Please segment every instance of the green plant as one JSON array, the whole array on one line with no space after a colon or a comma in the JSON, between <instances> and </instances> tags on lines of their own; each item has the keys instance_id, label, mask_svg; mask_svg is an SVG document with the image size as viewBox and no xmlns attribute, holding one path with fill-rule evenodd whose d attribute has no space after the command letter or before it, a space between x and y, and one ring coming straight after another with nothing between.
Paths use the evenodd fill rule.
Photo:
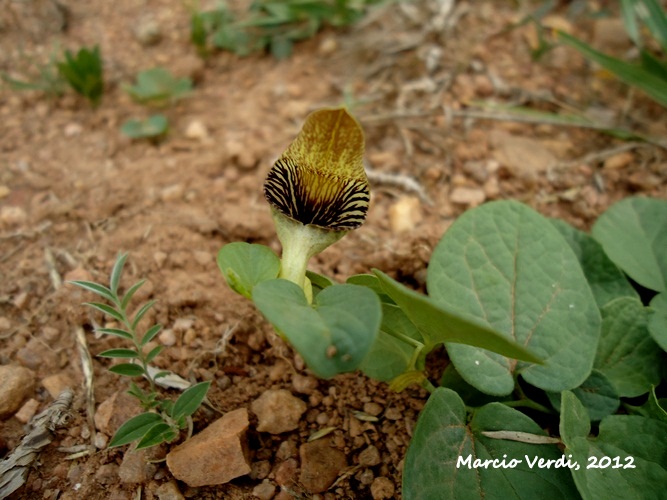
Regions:
<instances>
[{"instance_id":1,"label":"green plant","mask_svg":"<svg viewBox=\"0 0 667 500\"><path fill-rule=\"evenodd\" d=\"M159 372L152 377L149 365L163 350L163 346L158 345L146 353L145 349L161 330L161 326L156 324L140 335L138 328L141 320L154 304L152 300L141 306L133 315L129 312L132 298L143 284L144 280L135 283L123 295L119 294L119 286L127 254L121 254L116 261L111 272L109 287L89 281L72 281L71 283L92 292L105 299L111 304L93 302L85 304L119 322L120 327L96 328L97 333L121 338L131 343L131 348L114 348L102 352L97 355L103 358L124 359L130 362L112 365L108 371L122 376L146 378L149 384L149 390L142 390L135 382L131 383L129 393L139 401L145 412L126 421L117 431L109 443L110 448L138 441L136 449L145 448L174 440L188 425L188 420L199 407L204 399L211 382L198 383L185 390L176 401L161 398L156 389L156 379L168 375L167 371Z\"/></svg>"},{"instance_id":2,"label":"green plant","mask_svg":"<svg viewBox=\"0 0 667 500\"><path fill-rule=\"evenodd\" d=\"M621 0L622 15L627 33L639 51L639 63L630 63L600 52L578 39L564 32L559 32L558 37L562 42L573 47L588 59L595 62L627 84L640 89L661 105L667 107L667 13L658 0ZM647 44L642 36L644 26L653 39L653 44Z\"/></svg>"},{"instance_id":3,"label":"green plant","mask_svg":"<svg viewBox=\"0 0 667 500\"><path fill-rule=\"evenodd\" d=\"M13 78L8 74L4 72L0 74L1 79L8 84L11 89L20 91L29 90L42 91L50 97L55 98L60 96L66 91L66 82L57 70L55 57L51 56L50 60L47 64L42 64L34 62L31 65L30 71L34 76L27 75L22 79Z\"/></svg>"},{"instance_id":4,"label":"green plant","mask_svg":"<svg viewBox=\"0 0 667 500\"><path fill-rule=\"evenodd\" d=\"M379 0L258 0L253 2L245 15L238 19L224 4L216 10L203 12L193 11L191 18L191 39L201 54L207 54L210 39L215 47L244 56L254 52L268 49L278 59L286 58L291 54L294 42L310 38L326 25L337 27L350 25L362 17L369 5L379 3Z\"/></svg>"},{"instance_id":5,"label":"green plant","mask_svg":"<svg viewBox=\"0 0 667 500\"><path fill-rule=\"evenodd\" d=\"M667 420L663 364L667 345L667 201L637 197L620 201L600 217L589 236L561 221L552 221L514 200L491 202L464 213L448 230L435 249L427 270L428 296L412 291L377 269L372 274L351 276L344 285L304 269L311 255L363 222L368 201L359 169L363 145L358 124L343 110L321 110L310 115L299 135L271 169L264 188L283 247L282 260L265 246L238 242L225 245L218 254L218 266L231 288L252 300L274 327L301 355L312 372L325 378L356 369L399 390L416 383L432 392L414 431L403 471L403 496L407 499L473 498L603 498L607 496L658 498L667 476ZM450 363L437 384L427 378L426 357L440 343L445 345ZM658 294L643 301L625 275Z\"/></svg>"},{"instance_id":6,"label":"green plant","mask_svg":"<svg viewBox=\"0 0 667 500\"><path fill-rule=\"evenodd\" d=\"M75 56L68 50L65 51L65 59L57 64L58 71L67 82L74 90L88 99L93 106L97 106L101 99L104 88L103 72L102 61L99 46L96 46L91 49L85 48L81 48Z\"/></svg>"},{"instance_id":7,"label":"green plant","mask_svg":"<svg viewBox=\"0 0 667 500\"><path fill-rule=\"evenodd\" d=\"M166 69L158 67L140 72L137 76L137 81L135 85L124 87L130 96L136 101L142 104L160 106L170 105L190 94L192 90L192 81L188 78L176 78Z\"/></svg>"},{"instance_id":8,"label":"green plant","mask_svg":"<svg viewBox=\"0 0 667 500\"><path fill-rule=\"evenodd\" d=\"M164 115L158 114L143 120L135 119L130 119L123 123L121 127L121 132L125 135L133 139L143 139L158 140L166 135L168 131L168 120Z\"/></svg>"}]
</instances>

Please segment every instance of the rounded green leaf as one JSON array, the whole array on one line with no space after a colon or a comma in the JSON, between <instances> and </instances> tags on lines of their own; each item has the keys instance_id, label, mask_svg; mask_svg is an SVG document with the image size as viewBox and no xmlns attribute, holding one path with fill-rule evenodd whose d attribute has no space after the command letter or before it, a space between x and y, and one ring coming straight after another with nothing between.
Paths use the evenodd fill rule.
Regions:
<instances>
[{"instance_id":1,"label":"rounded green leaf","mask_svg":"<svg viewBox=\"0 0 667 500\"><path fill-rule=\"evenodd\" d=\"M607 377L614 386L618 395L622 397L634 397L647 393L653 385L657 385L660 380L661 351L649 333L648 326L649 311L638 299L626 298L619 298L607 304L602 310L602 332L594 367Z\"/></svg>"},{"instance_id":2,"label":"rounded green leaf","mask_svg":"<svg viewBox=\"0 0 667 500\"><path fill-rule=\"evenodd\" d=\"M448 342L446 346L450 357L463 378L478 389L489 394L506 395L513 391L515 375L520 373L527 382L544 390L559 391L571 389L581 384L591 372L600 330L600 315L593 295L575 255L565 240L547 219L525 205L512 201L500 201L486 204L467 212L452 225L435 249L428 271L427 285L429 293L436 303L470 316L528 349L544 360L543 365L515 361L483 349Z\"/></svg>"},{"instance_id":3,"label":"rounded green leaf","mask_svg":"<svg viewBox=\"0 0 667 500\"><path fill-rule=\"evenodd\" d=\"M498 403L491 403L476 411L471 422L467 424L466 413L463 401L455 392L448 389L438 388L431 395L419 418L406 456L403 474L403 499L408 500L427 500L489 498L516 499L520 498L563 499L576 498L576 492L568 468L538 467L538 460L562 460L562 454L556 445L532 444L486 437L483 432L489 431L516 431L545 436L538 425L522 413Z\"/></svg>"},{"instance_id":4,"label":"rounded green leaf","mask_svg":"<svg viewBox=\"0 0 667 500\"><path fill-rule=\"evenodd\" d=\"M667 291L667 201L641 197L634 197L619 201L599 217L592 229L593 236L603 247L608 256L625 272L638 283L645 287L660 292Z\"/></svg>"},{"instance_id":5,"label":"rounded green leaf","mask_svg":"<svg viewBox=\"0 0 667 500\"><path fill-rule=\"evenodd\" d=\"M594 370L585 382L580 386L571 391L581 402L588 412L589 416L592 421L599 421L605 417L616 412L621 404L615 388L611 382L599 371ZM561 393L556 393L546 392L551 404L557 409L561 409Z\"/></svg>"},{"instance_id":6,"label":"rounded green leaf","mask_svg":"<svg viewBox=\"0 0 667 500\"><path fill-rule=\"evenodd\" d=\"M329 286L317 294L312 307L307 301L303 291L298 285L283 279L262 281L253 288L252 297L256 305L264 315L287 339L301 355L311 370L320 377L328 378L340 373L356 370L370 350L375 340L381 322L381 308L379 299L372 291L364 287L346 284Z\"/></svg>"},{"instance_id":7,"label":"rounded green leaf","mask_svg":"<svg viewBox=\"0 0 667 500\"><path fill-rule=\"evenodd\" d=\"M589 416L587 410L578 398L570 391L563 391L561 395L560 419L559 428L560 434L562 441L566 444L571 442L576 438L585 438L589 435L591 428Z\"/></svg>"},{"instance_id":8,"label":"rounded green leaf","mask_svg":"<svg viewBox=\"0 0 667 500\"><path fill-rule=\"evenodd\" d=\"M667 293L663 292L655 296L650 303L650 307L653 311L650 317L648 325L650 333L652 337L664 351L667 351Z\"/></svg>"},{"instance_id":9,"label":"rounded green leaf","mask_svg":"<svg viewBox=\"0 0 667 500\"><path fill-rule=\"evenodd\" d=\"M252 290L254 286L263 281L276 278L280 270L280 260L271 249L263 245L240 242L235 242L226 245L218 252L217 263L228 284L233 290L247 298L251 298Z\"/></svg>"},{"instance_id":10,"label":"rounded green leaf","mask_svg":"<svg viewBox=\"0 0 667 500\"><path fill-rule=\"evenodd\" d=\"M595 239L564 221L552 218L550 222L555 226L571 247L578 259L588 282L600 308L611 300L625 296L638 298L638 294L620 269L608 257L601 246Z\"/></svg>"},{"instance_id":11,"label":"rounded green leaf","mask_svg":"<svg viewBox=\"0 0 667 500\"><path fill-rule=\"evenodd\" d=\"M667 479L667 423L652 419L632 415L616 415L605 418L600 424L598 437L592 438L577 437L568 444L565 452L572 455L580 467L571 470L580 495L585 499L622 498L653 499L664 498Z\"/></svg>"}]
</instances>

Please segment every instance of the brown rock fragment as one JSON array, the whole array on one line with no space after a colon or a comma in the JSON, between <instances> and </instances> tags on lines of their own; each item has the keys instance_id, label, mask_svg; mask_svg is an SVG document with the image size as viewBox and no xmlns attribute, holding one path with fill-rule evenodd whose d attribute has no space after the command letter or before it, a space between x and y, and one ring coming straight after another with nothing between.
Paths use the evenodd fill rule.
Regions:
<instances>
[{"instance_id":1,"label":"brown rock fragment","mask_svg":"<svg viewBox=\"0 0 667 500\"><path fill-rule=\"evenodd\" d=\"M258 416L258 423L257 430L261 432L267 432L273 434L278 434L296 429L300 419L307 408L306 403L294 396L289 391L282 389L277 390L267 390L257 399L251 405L251 410Z\"/></svg>"},{"instance_id":2,"label":"brown rock fragment","mask_svg":"<svg viewBox=\"0 0 667 500\"><path fill-rule=\"evenodd\" d=\"M211 485L225 484L235 478L249 473L251 469L247 456L246 432L249 425L247 409L242 408L228 413L214 422L201 432L177 447L167 455L167 464L173 476L192 487Z\"/></svg>"},{"instance_id":3,"label":"brown rock fragment","mask_svg":"<svg viewBox=\"0 0 667 500\"><path fill-rule=\"evenodd\" d=\"M344 453L334 448L330 447L327 440L317 440L310 443L305 443L300 447L301 471L299 479L304 488L311 493L320 493L325 491L332 485L339 475L342 470L347 466L347 461Z\"/></svg>"},{"instance_id":4,"label":"brown rock fragment","mask_svg":"<svg viewBox=\"0 0 667 500\"><path fill-rule=\"evenodd\" d=\"M383 500L387 499L394 498L395 488L394 484L388 478L384 477L376 477L371 485L371 495L374 500Z\"/></svg>"},{"instance_id":5,"label":"brown rock fragment","mask_svg":"<svg viewBox=\"0 0 667 500\"><path fill-rule=\"evenodd\" d=\"M14 414L20 407L26 397L30 395L33 390L35 382L33 372L25 367L14 365L4 365L0 367L0 418L4 419Z\"/></svg>"}]
</instances>

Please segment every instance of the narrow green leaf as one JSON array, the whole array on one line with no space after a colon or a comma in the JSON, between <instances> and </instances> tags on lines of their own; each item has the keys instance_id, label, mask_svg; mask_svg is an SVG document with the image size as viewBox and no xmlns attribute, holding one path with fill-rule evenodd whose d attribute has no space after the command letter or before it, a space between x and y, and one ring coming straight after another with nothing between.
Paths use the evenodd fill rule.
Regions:
<instances>
[{"instance_id":1,"label":"narrow green leaf","mask_svg":"<svg viewBox=\"0 0 667 500\"><path fill-rule=\"evenodd\" d=\"M499 350L483 346L485 350L447 341L448 355L463 378L477 389L492 395L508 395L513 391L516 375L520 374L525 381L544 390L559 392L577 387L590 375L600 334L600 314L595 299L577 258L566 241L547 219L526 205L513 201L494 201L468 211L456 220L435 248L428 268L427 289L434 302L440 307L452 311L503 338L511 345L519 345L545 360L543 365L516 363ZM443 319L439 327L447 326Z\"/></svg>"},{"instance_id":2,"label":"narrow green leaf","mask_svg":"<svg viewBox=\"0 0 667 500\"><path fill-rule=\"evenodd\" d=\"M111 302L115 302L116 298L112 291L108 288L103 285L92 282L86 281L70 281L70 283L85 289L103 297Z\"/></svg>"},{"instance_id":3,"label":"narrow green leaf","mask_svg":"<svg viewBox=\"0 0 667 500\"><path fill-rule=\"evenodd\" d=\"M146 362L147 364L151 362L164 348L164 346L160 345L159 345L155 347L147 354L146 358Z\"/></svg>"},{"instance_id":4,"label":"narrow green leaf","mask_svg":"<svg viewBox=\"0 0 667 500\"><path fill-rule=\"evenodd\" d=\"M126 310L132 298L139 288L147 281L143 279L132 285L124 295L121 301L121 309Z\"/></svg>"},{"instance_id":5,"label":"narrow green leaf","mask_svg":"<svg viewBox=\"0 0 667 500\"><path fill-rule=\"evenodd\" d=\"M609 258L633 279L643 286L659 292L667 291L667 223L667 201L642 197L630 197L617 202L599 217L592 229L593 237L601 244ZM667 93L667 85L663 86Z\"/></svg>"},{"instance_id":6,"label":"narrow green leaf","mask_svg":"<svg viewBox=\"0 0 667 500\"><path fill-rule=\"evenodd\" d=\"M635 7L636 0L620 0L621 14L624 24L626 32L635 45L636 46L641 47L641 38L639 32L639 28L635 11Z\"/></svg>"},{"instance_id":7,"label":"narrow green leaf","mask_svg":"<svg viewBox=\"0 0 667 500\"><path fill-rule=\"evenodd\" d=\"M101 312L110 316L123 324L124 320L122 314L111 306L101 303L86 303L84 304L95 309Z\"/></svg>"},{"instance_id":8,"label":"narrow green leaf","mask_svg":"<svg viewBox=\"0 0 667 500\"><path fill-rule=\"evenodd\" d=\"M253 287L262 282L277 277L280 269L280 260L270 248L257 244L250 244L243 242L236 242L225 245L219 252L217 256L217 263L228 284L233 290L247 298L251 298Z\"/></svg>"},{"instance_id":9,"label":"narrow green leaf","mask_svg":"<svg viewBox=\"0 0 667 500\"><path fill-rule=\"evenodd\" d=\"M124 253L119 255L112 269L110 277L110 287L113 294L117 296L120 282L124 266L128 256L128 253Z\"/></svg>"},{"instance_id":10,"label":"narrow green leaf","mask_svg":"<svg viewBox=\"0 0 667 500\"><path fill-rule=\"evenodd\" d=\"M141 346L145 345L153 339L161 330L161 325L157 324L151 327L144 335L141 340Z\"/></svg>"},{"instance_id":11,"label":"narrow green leaf","mask_svg":"<svg viewBox=\"0 0 667 500\"><path fill-rule=\"evenodd\" d=\"M660 45L664 53L667 53L667 12L658 0L638 0L635 7L637 14L649 29L652 35Z\"/></svg>"},{"instance_id":12,"label":"narrow green leaf","mask_svg":"<svg viewBox=\"0 0 667 500\"><path fill-rule=\"evenodd\" d=\"M137 444L136 449L142 449L158 445L164 442L169 442L176 438L178 434L171 426L163 422L155 425L149 429Z\"/></svg>"},{"instance_id":13,"label":"narrow green leaf","mask_svg":"<svg viewBox=\"0 0 667 500\"><path fill-rule=\"evenodd\" d=\"M133 335L125 330L114 328L96 328L96 332L104 334L111 335L123 338L129 340L133 340Z\"/></svg>"},{"instance_id":14,"label":"narrow green leaf","mask_svg":"<svg viewBox=\"0 0 667 500\"><path fill-rule=\"evenodd\" d=\"M143 368L139 364L126 363L122 363L113 366L109 368L109 371L116 374L131 377L143 376L145 372Z\"/></svg>"},{"instance_id":15,"label":"narrow green leaf","mask_svg":"<svg viewBox=\"0 0 667 500\"><path fill-rule=\"evenodd\" d=\"M142 437L155 425L163 422L162 418L157 413L144 413L131 418L125 422L117 431L109 443L110 448L124 445L132 442Z\"/></svg>"},{"instance_id":16,"label":"narrow green leaf","mask_svg":"<svg viewBox=\"0 0 667 500\"><path fill-rule=\"evenodd\" d=\"M562 32L558 32L558 36L562 41L578 50L585 57L594 61L612 73L621 80L627 84L638 88L644 91L650 97L663 106L667 107L667 87L664 80L636 65L630 64L600 52L596 50L572 36Z\"/></svg>"},{"instance_id":17,"label":"narrow green leaf","mask_svg":"<svg viewBox=\"0 0 667 500\"><path fill-rule=\"evenodd\" d=\"M152 300L142 306L139 310L135 315L132 321L132 329L135 331L139 323L144 316L156 302Z\"/></svg>"},{"instance_id":18,"label":"narrow green leaf","mask_svg":"<svg viewBox=\"0 0 667 500\"><path fill-rule=\"evenodd\" d=\"M106 350L98 354L97 356L107 358L117 358L134 359L139 357L137 351L130 349L122 349L112 349Z\"/></svg>"},{"instance_id":19,"label":"narrow green leaf","mask_svg":"<svg viewBox=\"0 0 667 500\"><path fill-rule=\"evenodd\" d=\"M428 298L403 286L381 271L374 269L373 271L379 279L385 292L401 309L415 325L424 339L427 351L440 343L446 342L458 343L481 347L514 358L536 363L540 363L541 359L527 349L496 331L485 326L475 319L436 303Z\"/></svg>"},{"instance_id":20,"label":"narrow green leaf","mask_svg":"<svg viewBox=\"0 0 667 500\"><path fill-rule=\"evenodd\" d=\"M184 391L174 404L171 414L172 418L177 419L190 416L198 409L206 396L212 382L202 382L197 384L196 384Z\"/></svg>"}]
</instances>

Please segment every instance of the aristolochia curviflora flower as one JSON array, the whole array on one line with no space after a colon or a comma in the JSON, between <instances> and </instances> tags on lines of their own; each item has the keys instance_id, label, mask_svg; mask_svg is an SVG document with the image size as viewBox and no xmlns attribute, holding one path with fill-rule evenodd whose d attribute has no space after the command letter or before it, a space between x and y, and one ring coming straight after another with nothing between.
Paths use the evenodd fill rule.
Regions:
<instances>
[{"instance_id":1,"label":"aristolochia curviflora flower","mask_svg":"<svg viewBox=\"0 0 667 500\"><path fill-rule=\"evenodd\" d=\"M308 116L300 132L269 172L264 185L264 194L271 207L276 230L283 247L280 276L301 286L310 301L312 293L306 271L309 259L341 238L347 232L360 226L364 221L368 208L370 196L368 181L363 167L364 139L363 131L357 121L343 108L318 110Z\"/></svg>"}]
</instances>

